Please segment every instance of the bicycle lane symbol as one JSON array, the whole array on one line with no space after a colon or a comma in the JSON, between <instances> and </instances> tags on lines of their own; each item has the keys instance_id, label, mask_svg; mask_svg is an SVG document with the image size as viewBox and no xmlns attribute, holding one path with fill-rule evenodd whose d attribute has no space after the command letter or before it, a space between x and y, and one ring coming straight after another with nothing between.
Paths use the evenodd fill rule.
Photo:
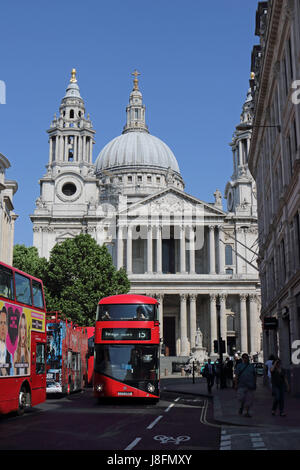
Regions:
<instances>
[{"instance_id":1,"label":"bicycle lane symbol","mask_svg":"<svg viewBox=\"0 0 300 470\"><path fill-rule=\"evenodd\" d=\"M185 442L191 439L191 437L189 436L181 436L175 437L160 435L158 435L154 437L155 440L160 441L161 444L166 444L171 443L177 445L178 445L182 442Z\"/></svg>"}]
</instances>

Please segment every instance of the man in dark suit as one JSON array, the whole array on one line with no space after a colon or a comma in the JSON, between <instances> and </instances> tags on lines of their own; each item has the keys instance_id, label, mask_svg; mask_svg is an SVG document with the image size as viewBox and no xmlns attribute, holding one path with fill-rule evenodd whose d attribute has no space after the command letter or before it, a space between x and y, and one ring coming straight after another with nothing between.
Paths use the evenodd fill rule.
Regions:
<instances>
[{"instance_id":1,"label":"man in dark suit","mask_svg":"<svg viewBox=\"0 0 300 470\"><path fill-rule=\"evenodd\" d=\"M211 359L208 359L208 363L205 366L203 374L207 381L208 392L211 393L211 390L214 384L214 382L216 374L215 365L211 363Z\"/></svg>"}]
</instances>

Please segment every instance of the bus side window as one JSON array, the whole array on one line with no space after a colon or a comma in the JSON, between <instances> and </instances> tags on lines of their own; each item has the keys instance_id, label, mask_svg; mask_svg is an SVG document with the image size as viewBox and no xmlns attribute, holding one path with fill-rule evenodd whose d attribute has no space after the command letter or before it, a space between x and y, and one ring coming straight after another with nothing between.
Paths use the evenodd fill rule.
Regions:
<instances>
[{"instance_id":1,"label":"bus side window","mask_svg":"<svg viewBox=\"0 0 300 470\"><path fill-rule=\"evenodd\" d=\"M44 308L44 306L42 286L38 281L32 280L32 286L33 298L33 302L34 306L40 308Z\"/></svg>"},{"instance_id":2,"label":"bus side window","mask_svg":"<svg viewBox=\"0 0 300 470\"><path fill-rule=\"evenodd\" d=\"M37 343L36 348L36 374L44 374L45 370L45 344L43 343Z\"/></svg>"},{"instance_id":3,"label":"bus side window","mask_svg":"<svg viewBox=\"0 0 300 470\"><path fill-rule=\"evenodd\" d=\"M2 296L10 299L14 299L13 282L13 275L12 271L8 269L1 265L0 266L0 296Z\"/></svg>"},{"instance_id":4,"label":"bus side window","mask_svg":"<svg viewBox=\"0 0 300 470\"><path fill-rule=\"evenodd\" d=\"M28 305L32 305L31 292L30 279L18 273L15 273L16 298L16 300L20 302Z\"/></svg>"}]
</instances>

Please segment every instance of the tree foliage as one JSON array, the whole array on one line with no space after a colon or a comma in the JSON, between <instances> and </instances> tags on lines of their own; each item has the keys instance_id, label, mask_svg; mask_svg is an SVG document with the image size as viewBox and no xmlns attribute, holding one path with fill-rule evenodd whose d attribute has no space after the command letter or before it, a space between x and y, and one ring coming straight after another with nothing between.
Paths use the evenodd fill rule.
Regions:
<instances>
[{"instance_id":1,"label":"tree foliage","mask_svg":"<svg viewBox=\"0 0 300 470\"><path fill-rule=\"evenodd\" d=\"M113 264L111 256L104 245L100 246L89 234L81 234L72 239L69 239L60 244L55 245L51 252L49 260L44 267L44 261L41 261L43 267L36 271L28 271L27 267L39 265L33 254L33 250L23 251L24 257L30 258L22 261L22 253L19 252L16 261L25 268L24 271L34 275L38 272L45 285L47 307L47 311L60 311L63 315L72 319L75 323L86 326L94 324L97 304L101 298L112 295L126 293L130 290L130 284L126 272L123 268L117 271Z\"/></svg>"},{"instance_id":2,"label":"tree foliage","mask_svg":"<svg viewBox=\"0 0 300 470\"><path fill-rule=\"evenodd\" d=\"M36 247L27 247L24 245L18 244L14 246L13 255L13 266L18 269L23 271L35 277L39 278L43 278L47 269L47 262L46 258L40 258Z\"/></svg>"}]
</instances>

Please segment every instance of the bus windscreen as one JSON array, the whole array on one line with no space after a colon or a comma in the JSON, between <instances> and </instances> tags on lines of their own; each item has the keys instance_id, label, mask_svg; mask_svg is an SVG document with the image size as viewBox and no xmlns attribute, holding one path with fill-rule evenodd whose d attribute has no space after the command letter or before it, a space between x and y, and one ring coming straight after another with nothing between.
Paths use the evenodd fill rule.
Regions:
<instances>
[{"instance_id":1,"label":"bus windscreen","mask_svg":"<svg viewBox=\"0 0 300 470\"><path fill-rule=\"evenodd\" d=\"M138 304L102 304L98 305L96 321L153 321L157 320L157 310L156 305Z\"/></svg>"}]
</instances>

